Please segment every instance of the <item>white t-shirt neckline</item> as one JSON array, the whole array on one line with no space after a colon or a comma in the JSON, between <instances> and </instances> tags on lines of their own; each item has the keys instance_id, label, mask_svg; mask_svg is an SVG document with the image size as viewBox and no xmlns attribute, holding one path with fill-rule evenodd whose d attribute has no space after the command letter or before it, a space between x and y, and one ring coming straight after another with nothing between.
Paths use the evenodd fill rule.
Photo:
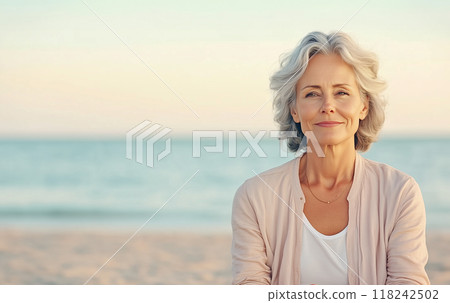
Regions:
<instances>
[{"instance_id":1,"label":"white t-shirt neckline","mask_svg":"<svg viewBox=\"0 0 450 303\"><path fill-rule=\"evenodd\" d=\"M300 284L336 285L344 285L348 284L348 274L346 246L347 234L347 227L335 235L325 235L319 232L314 228L306 217L302 212L303 226L300 265Z\"/></svg>"},{"instance_id":2,"label":"white t-shirt neckline","mask_svg":"<svg viewBox=\"0 0 450 303\"><path fill-rule=\"evenodd\" d=\"M304 213L303 214L303 218L305 227L307 228L314 234L318 237L322 239L329 239L329 240L338 238L344 236L346 236L345 235L347 231L348 225L342 230L336 234L332 235L325 235L316 230L309 221Z\"/></svg>"}]
</instances>

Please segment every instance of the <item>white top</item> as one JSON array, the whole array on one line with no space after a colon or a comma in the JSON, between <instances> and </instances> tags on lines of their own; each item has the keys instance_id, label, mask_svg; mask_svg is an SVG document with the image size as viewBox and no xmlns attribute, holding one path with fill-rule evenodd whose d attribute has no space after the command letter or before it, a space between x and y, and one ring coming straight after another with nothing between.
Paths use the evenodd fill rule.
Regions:
<instances>
[{"instance_id":1,"label":"white top","mask_svg":"<svg viewBox=\"0 0 450 303\"><path fill-rule=\"evenodd\" d=\"M310 223L303 213L303 224L300 266L300 283L304 285L312 284L325 285L348 285L347 268L347 260L346 245L347 227L337 234L329 236L324 235L316 230Z\"/></svg>"}]
</instances>

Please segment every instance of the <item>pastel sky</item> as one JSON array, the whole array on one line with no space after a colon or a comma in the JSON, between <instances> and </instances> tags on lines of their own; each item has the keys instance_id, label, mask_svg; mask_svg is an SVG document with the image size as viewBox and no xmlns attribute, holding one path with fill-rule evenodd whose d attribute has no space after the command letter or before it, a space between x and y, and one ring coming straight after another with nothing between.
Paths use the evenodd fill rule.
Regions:
<instances>
[{"instance_id":1,"label":"pastel sky","mask_svg":"<svg viewBox=\"0 0 450 303\"><path fill-rule=\"evenodd\" d=\"M0 0L0 137L90 137L121 136L145 119L172 128L175 134L188 134L193 130L238 130L277 129L273 121L269 77L277 69L279 56L293 48L309 32L317 30L327 32L340 29L350 34L360 45L377 53L380 60L380 75L389 83L385 95L389 102L383 134L428 135L450 134L450 101L447 93L450 86L450 1L284 1L138 0L10 1ZM175 96L147 66L157 72L185 101L187 106ZM117 35L130 47L125 46Z\"/></svg>"}]
</instances>

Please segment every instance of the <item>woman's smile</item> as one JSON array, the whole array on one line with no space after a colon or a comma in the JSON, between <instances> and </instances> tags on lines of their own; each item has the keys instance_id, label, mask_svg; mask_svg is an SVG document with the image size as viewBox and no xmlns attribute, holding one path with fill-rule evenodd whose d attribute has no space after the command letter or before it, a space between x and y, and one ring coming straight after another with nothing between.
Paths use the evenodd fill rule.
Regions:
<instances>
[{"instance_id":1,"label":"woman's smile","mask_svg":"<svg viewBox=\"0 0 450 303\"><path fill-rule=\"evenodd\" d=\"M339 125L343 124L343 122L333 121L324 121L314 124L320 127L327 127L327 128L339 126Z\"/></svg>"}]
</instances>

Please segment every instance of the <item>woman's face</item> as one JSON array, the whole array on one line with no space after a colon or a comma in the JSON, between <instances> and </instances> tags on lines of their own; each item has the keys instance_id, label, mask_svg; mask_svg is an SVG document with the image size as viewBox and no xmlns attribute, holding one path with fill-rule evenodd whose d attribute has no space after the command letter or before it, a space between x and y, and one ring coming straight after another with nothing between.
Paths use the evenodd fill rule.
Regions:
<instances>
[{"instance_id":1,"label":"woman's face","mask_svg":"<svg viewBox=\"0 0 450 303\"><path fill-rule=\"evenodd\" d=\"M353 142L354 135L358 128L360 119L362 120L366 117L368 109L368 104L367 100L362 100L356 81L355 75L351 66L344 62L340 56L336 54L328 55L320 54L316 54L311 59L305 72L299 80L296 86L297 97L295 106L291 110L291 114L295 122L300 122L303 133L307 131L312 131L320 145L336 145L345 142Z\"/></svg>"}]
</instances>

